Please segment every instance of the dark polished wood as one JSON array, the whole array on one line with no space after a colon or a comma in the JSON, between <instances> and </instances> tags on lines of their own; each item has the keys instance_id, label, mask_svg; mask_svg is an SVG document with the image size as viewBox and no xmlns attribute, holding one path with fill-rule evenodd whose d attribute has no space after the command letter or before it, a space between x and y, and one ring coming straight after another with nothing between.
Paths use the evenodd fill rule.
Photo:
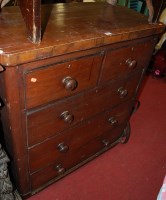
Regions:
<instances>
[{"instance_id":1,"label":"dark polished wood","mask_svg":"<svg viewBox=\"0 0 166 200\"><path fill-rule=\"evenodd\" d=\"M83 147L85 144L89 142L95 138L100 136L103 132L110 131L117 126L125 123L128 119L131 113L132 105L132 101L125 103L120 106L117 107L119 108L112 109L103 113L102 112L99 116L95 117L91 120L86 121L70 130L63 132L57 136L46 141L39 145L30 148L29 153L30 171L33 172L50 164L54 162L59 162L66 158L67 154L73 151L79 151L79 149ZM58 145L62 143L63 143L68 146L68 151L64 153L59 151L58 146ZM117 124L113 124L109 121L111 117L112 117L116 118L117 122ZM122 133L119 133L119 138L121 134ZM117 137L118 139L118 134Z\"/></svg>"},{"instance_id":2,"label":"dark polished wood","mask_svg":"<svg viewBox=\"0 0 166 200\"><path fill-rule=\"evenodd\" d=\"M26 36L26 27L18 7L4 8L0 14L0 97L2 104L1 112L4 136L6 148L10 157L14 179L14 183L23 198L27 198L50 184L66 175L120 142L125 144L130 136L129 119L134 110L135 102L144 75L159 35L164 30L164 26L160 24L148 24L147 17L126 8L118 6L112 6L106 3L81 3L79 4L63 4L55 5L51 4L41 6L42 20L42 40L40 44L33 44ZM25 7L29 1L19 1L24 17L28 13L28 30L33 31L33 21L30 16L34 19L39 29L39 16L35 19L31 9L38 5L38 1L32 1Z\"/></svg>"},{"instance_id":3,"label":"dark polished wood","mask_svg":"<svg viewBox=\"0 0 166 200\"><path fill-rule=\"evenodd\" d=\"M105 58L104 63L105 66L103 72L102 70L101 82L104 82L109 80L116 79L119 75L119 77L125 75L125 74L130 72L133 71L138 68L142 68L148 64L149 60L149 58L144 56L140 57L140 51L142 55L151 55L155 46L156 42L154 39L147 41L142 41L142 43L135 43L133 42L131 46L128 46L123 48L112 50L111 48L107 53Z\"/></svg>"},{"instance_id":4,"label":"dark polished wood","mask_svg":"<svg viewBox=\"0 0 166 200\"><path fill-rule=\"evenodd\" d=\"M25 34L26 30L24 23L18 8L17 7L7 8L3 8L2 12L0 15L0 29L3 34L1 34L1 48L3 51L0 58L0 63L5 66L11 66L27 62L64 54L96 47L100 47L100 46L134 39L142 37L143 34L144 37L160 33L164 30L164 26L158 26L158 24L148 24L147 17L138 13L123 7L117 6L112 6L105 3L78 3L74 4L62 4L43 6L42 9L42 15L46 16L45 28L41 45L35 45L28 41ZM5 37L10 34L10 37ZM4 22L4 17L6 21Z\"/></svg>"},{"instance_id":5,"label":"dark polished wood","mask_svg":"<svg viewBox=\"0 0 166 200\"><path fill-rule=\"evenodd\" d=\"M56 99L60 99L66 96L70 96L81 91L95 86L98 78L99 72L101 65L103 56L100 54L98 55L90 56L84 58L62 63L47 67L43 66L44 67L34 71L29 71L25 74L26 94L26 102L27 108L31 108L41 104L48 103L48 102ZM66 84L63 80L70 77L70 82L72 79L75 83L74 88L68 88L72 86Z\"/></svg>"},{"instance_id":6,"label":"dark polished wood","mask_svg":"<svg viewBox=\"0 0 166 200\"><path fill-rule=\"evenodd\" d=\"M102 136L97 137L85 145L80 148L79 151L74 151L69 153L65 158L63 162L63 164L62 165L60 160L61 167L65 169L65 171L61 174L60 175L56 169L57 163L55 163L51 165L49 165L45 168L31 175L32 184L32 188L35 190L37 187L38 189L42 182L42 186L50 184L49 183L49 181L54 181L64 176L69 173L70 173L70 169L74 168L75 166L75 169L79 167L79 164L85 164L85 162L87 162L89 158L93 157L93 158L105 151L111 147L106 147L104 143L103 144L103 140L106 140L110 142L110 144L114 141L115 141L119 138L118 134L122 132L125 126L124 124L120 126L118 126L115 130L114 128L111 132L109 131L103 133Z\"/></svg>"},{"instance_id":7,"label":"dark polished wood","mask_svg":"<svg viewBox=\"0 0 166 200\"><path fill-rule=\"evenodd\" d=\"M123 80L119 80L107 85L90 90L88 92L80 94L75 97L68 98L64 100L59 101L49 107L45 107L41 109L37 112L35 111L28 113L27 120L27 126L29 134L28 141L29 146L31 146L53 136L54 136L60 132L64 131L66 128L70 128L78 123L83 121L87 119L100 112L112 107L112 105L118 104L123 102L129 99L135 95L135 89L137 85L140 78L141 71L131 75L133 76L130 78L131 82L128 82L128 77L124 78ZM73 122L70 124L66 123L62 120L60 116L67 109L73 117ZM118 89L123 86L127 90L127 94L125 98L121 98L119 94L117 93Z\"/></svg>"},{"instance_id":8,"label":"dark polished wood","mask_svg":"<svg viewBox=\"0 0 166 200\"><path fill-rule=\"evenodd\" d=\"M32 43L40 43L41 41L41 0L17 0L23 17L26 25L27 31L27 36Z\"/></svg>"}]
</instances>

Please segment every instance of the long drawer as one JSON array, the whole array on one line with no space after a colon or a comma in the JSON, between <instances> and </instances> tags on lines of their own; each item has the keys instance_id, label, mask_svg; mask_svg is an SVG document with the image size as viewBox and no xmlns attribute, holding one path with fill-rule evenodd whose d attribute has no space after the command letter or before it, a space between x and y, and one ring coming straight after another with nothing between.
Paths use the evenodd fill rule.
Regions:
<instances>
[{"instance_id":1,"label":"long drawer","mask_svg":"<svg viewBox=\"0 0 166 200\"><path fill-rule=\"evenodd\" d=\"M123 124L128 120L132 110L133 103L132 101L128 101L118 106L113 109L109 110L97 115L97 116L90 120L86 121L83 123L73 128L69 129L61 134L42 143L29 149L29 159L30 171L33 172L53 162L63 159L65 159L68 154L73 151L80 148L90 141L97 137L99 137L103 132L110 131L114 128L119 126L119 125Z\"/></svg>"},{"instance_id":2,"label":"long drawer","mask_svg":"<svg viewBox=\"0 0 166 200\"><path fill-rule=\"evenodd\" d=\"M34 173L30 176L31 182L32 190L35 190L47 183L53 179L56 179L62 176L70 170L78 165L84 164L88 158L92 157L96 157L97 152L105 151L110 146L106 146L104 141L107 140L110 144L116 141L121 135L126 124L122 124L122 125L116 128L115 128L111 131L106 132L102 135L96 138L80 148L75 151L72 151L65 155L63 159L60 159L43 169L35 173Z\"/></svg>"},{"instance_id":3,"label":"long drawer","mask_svg":"<svg viewBox=\"0 0 166 200\"><path fill-rule=\"evenodd\" d=\"M73 98L68 98L65 100L52 105L52 106L36 111L29 112L27 118L28 140L29 147L43 141L48 138L56 135L68 128L70 128L78 123L83 121L100 112L106 109L110 108L131 98L135 95L137 86L141 76L142 70L133 74L125 79L116 81L110 84L105 85L94 89L90 91L77 96ZM63 114L67 112L66 116Z\"/></svg>"},{"instance_id":4,"label":"long drawer","mask_svg":"<svg viewBox=\"0 0 166 200\"><path fill-rule=\"evenodd\" d=\"M25 80L25 89L26 107L29 108L45 104L51 101L63 98L63 97L70 96L76 93L89 88L95 86L98 79L100 69L102 61L103 55L99 53L99 54L81 58L79 59L57 64L52 65L48 66L44 66L37 69L31 71L25 72L24 76Z\"/></svg>"}]
</instances>

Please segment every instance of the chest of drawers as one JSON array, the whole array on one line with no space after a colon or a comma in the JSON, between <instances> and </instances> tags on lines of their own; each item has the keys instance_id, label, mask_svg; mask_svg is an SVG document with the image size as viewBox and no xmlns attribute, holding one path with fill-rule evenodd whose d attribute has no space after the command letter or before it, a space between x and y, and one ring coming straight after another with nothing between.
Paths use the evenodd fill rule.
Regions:
<instances>
[{"instance_id":1,"label":"chest of drawers","mask_svg":"<svg viewBox=\"0 0 166 200\"><path fill-rule=\"evenodd\" d=\"M130 131L129 122L141 82L147 67L159 34L163 31L164 26L157 24L148 24L146 17L128 9L117 6L113 7L104 3L66 5L61 4L53 6L51 15L40 45L32 45L24 36L25 29L16 8L13 19L17 24L12 25L12 19L8 20L11 24L10 28L7 23L1 21L1 27L5 29L4 33L15 31L10 39L6 39L0 30L1 51L0 58L0 63L4 70L0 75L1 87L0 95L4 105L1 111L4 135L6 147L11 158L13 172L15 183L21 196L25 198L33 194L57 180L61 178L120 142L125 143L129 136ZM13 10L8 9L0 16L0 20L7 15L12 14ZM19 40L16 42L17 35L15 30L20 30Z\"/></svg>"}]
</instances>

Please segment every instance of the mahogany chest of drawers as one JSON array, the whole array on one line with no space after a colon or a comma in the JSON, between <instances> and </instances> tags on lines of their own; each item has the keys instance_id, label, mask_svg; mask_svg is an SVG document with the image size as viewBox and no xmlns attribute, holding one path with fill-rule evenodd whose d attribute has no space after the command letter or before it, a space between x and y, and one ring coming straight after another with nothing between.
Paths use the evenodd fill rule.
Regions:
<instances>
[{"instance_id":1,"label":"mahogany chest of drawers","mask_svg":"<svg viewBox=\"0 0 166 200\"><path fill-rule=\"evenodd\" d=\"M25 198L33 194L94 158L119 142L125 143L128 138L130 131L129 120L132 113L140 84L151 57L158 36L164 28L162 24L148 24L146 17L128 9L103 3L88 3L84 4L73 4L67 5L61 4L52 6L52 11L40 45L31 44L25 37L25 28L17 8L4 9L0 16L0 63L4 70L0 75L1 88L0 93L3 106L1 113L6 148L11 158L12 167L15 183L21 196ZM47 6L42 8L49 11Z\"/></svg>"}]
</instances>

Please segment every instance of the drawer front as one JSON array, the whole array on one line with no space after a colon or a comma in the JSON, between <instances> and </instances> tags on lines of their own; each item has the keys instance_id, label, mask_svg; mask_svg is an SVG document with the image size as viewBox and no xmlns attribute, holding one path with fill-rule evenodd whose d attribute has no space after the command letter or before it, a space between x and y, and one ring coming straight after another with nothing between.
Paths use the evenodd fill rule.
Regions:
<instances>
[{"instance_id":1,"label":"drawer front","mask_svg":"<svg viewBox=\"0 0 166 200\"><path fill-rule=\"evenodd\" d=\"M88 158L92 157L93 156L97 153L103 150L103 151L107 149L107 148L103 142L103 139L108 139L112 143L116 141L120 136L125 126L126 125L122 125L116 128L115 128L110 132L101 137L96 138L80 148L76 151L70 152L62 157L58 160L57 160L51 165L31 175L31 181L32 189L35 190L45 184L54 179L61 177L64 174L69 172L67 171L73 168L82 162L82 164L84 164Z\"/></svg>"},{"instance_id":2,"label":"drawer front","mask_svg":"<svg viewBox=\"0 0 166 200\"><path fill-rule=\"evenodd\" d=\"M126 79L116 81L102 87L97 88L76 97L68 98L66 100L62 101L42 110L31 113L29 113L27 117L28 139L29 146L36 144L43 141L48 138L56 135L68 128L70 128L78 123L83 121L98 113L114 106L131 98L135 95L137 86L141 76L142 71L140 71L131 75L130 79L128 76ZM65 111L69 111L66 117L62 117Z\"/></svg>"},{"instance_id":3,"label":"drawer front","mask_svg":"<svg viewBox=\"0 0 166 200\"><path fill-rule=\"evenodd\" d=\"M114 128L120 126L118 125L122 124L128 120L131 113L133 102L129 101L115 108L98 115L96 117L81 124L80 125L70 129L65 132L34 147L30 149L29 150L29 155L30 171L33 172L47 165L48 164L67 156L68 154L69 153L83 146L90 141L99 136L102 135L103 132L110 131Z\"/></svg>"},{"instance_id":4,"label":"drawer front","mask_svg":"<svg viewBox=\"0 0 166 200\"><path fill-rule=\"evenodd\" d=\"M30 108L44 104L54 100L60 99L66 96L70 96L76 93L91 87L95 86L98 79L100 67L102 62L103 55L99 54L80 59L54 65L31 71L25 73L26 95L26 104L27 108Z\"/></svg>"},{"instance_id":5,"label":"drawer front","mask_svg":"<svg viewBox=\"0 0 166 200\"><path fill-rule=\"evenodd\" d=\"M100 78L101 83L106 82L106 81L115 79L126 74L135 70L135 69L147 67L149 61L152 54L154 48L155 42L154 40L148 40L143 43L139 43L125 47L118 49L112 50L108 50L105 57L103 67L104 65L101 75L101 80Z\"/></svg>"}]
</instances>

